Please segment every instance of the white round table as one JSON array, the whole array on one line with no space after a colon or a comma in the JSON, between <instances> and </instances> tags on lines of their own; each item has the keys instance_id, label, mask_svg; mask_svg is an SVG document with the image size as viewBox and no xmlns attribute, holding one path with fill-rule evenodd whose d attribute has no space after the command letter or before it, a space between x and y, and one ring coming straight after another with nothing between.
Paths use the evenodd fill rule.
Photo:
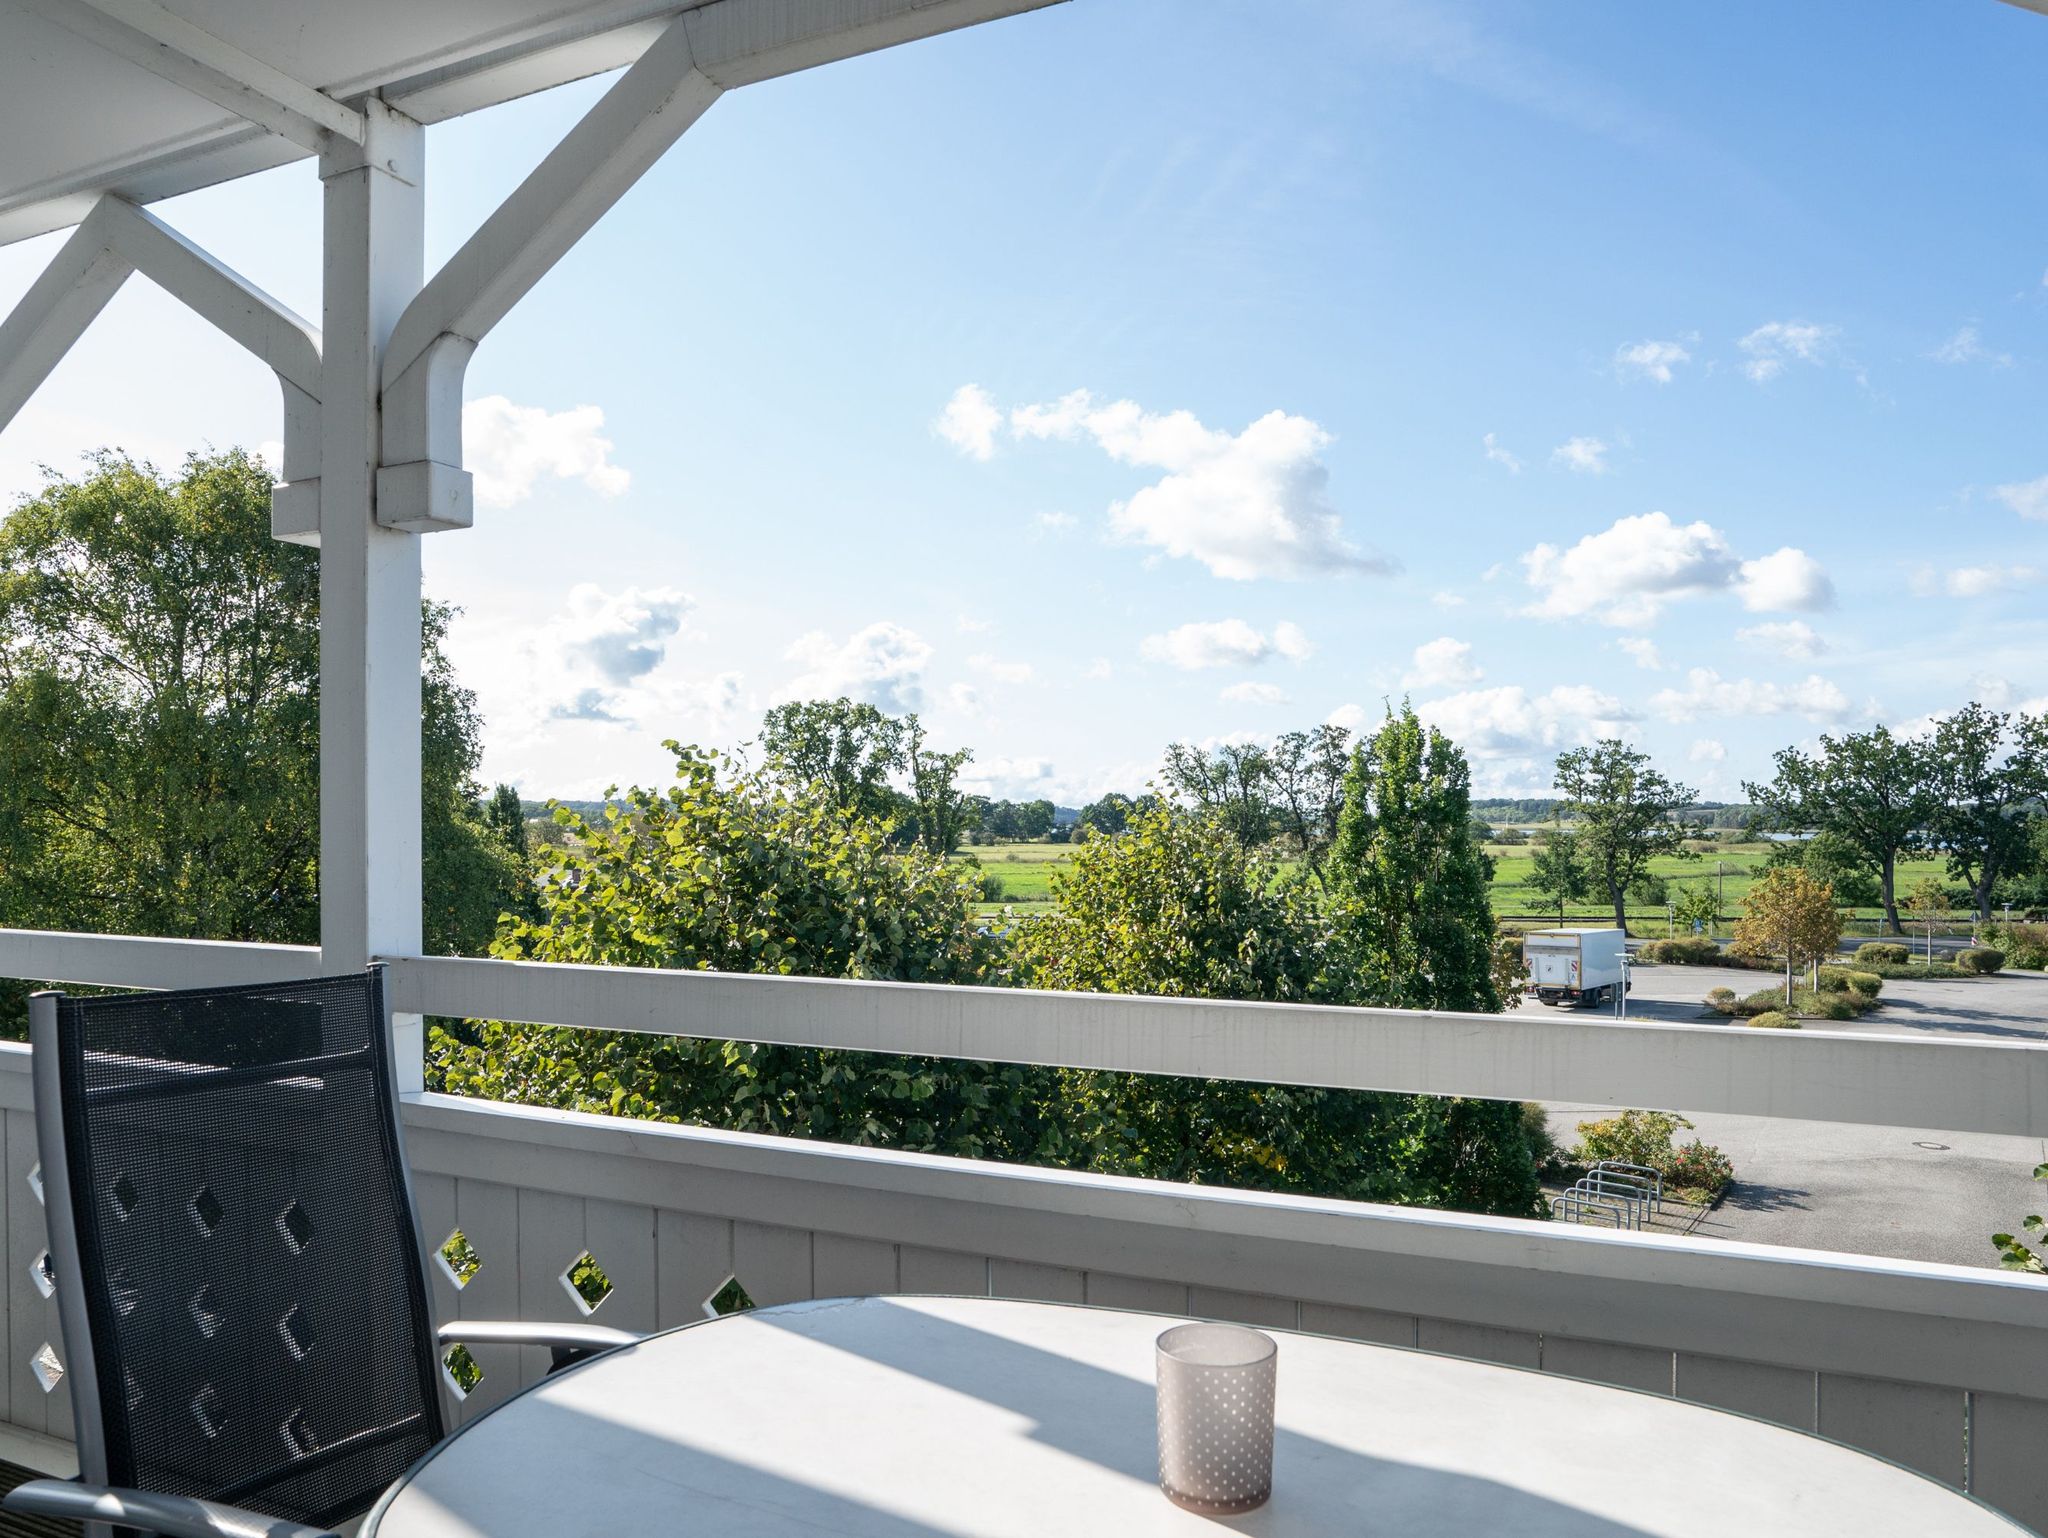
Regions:
<instances>
[{"instance_id":1,"label":"white round table","mask_svg":"<svg viewBox=\"0 0 2048 1538\"><path fill-rule=\"evenodd\" d=\"M1261 1511L1222 1522L1175 1508L1156 1489L1153 1340L1176 1320L1162 1316L989 1299L894 1297L806 1303L756 1311L671 1331L549 1379L455 1434L400 1482L365 1522L362 1538L610 1538L639 1533L754 1538L1063 1538L1242 1533L1454 1538L1490 1532L1528 1538L1706 1538L1856 1534L1860 1538L2014 1538L2015 1524L1922 1476L1812 1436L1661 1397L1432 1354L1279 1331L1275 1494Z\"/></svg>"}]
</instances>

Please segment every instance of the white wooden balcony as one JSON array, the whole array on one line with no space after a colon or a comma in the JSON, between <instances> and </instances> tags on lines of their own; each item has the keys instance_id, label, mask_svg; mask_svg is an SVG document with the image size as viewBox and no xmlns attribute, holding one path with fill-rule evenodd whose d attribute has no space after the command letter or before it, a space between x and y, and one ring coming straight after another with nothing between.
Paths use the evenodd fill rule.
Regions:
<instances>
[{"instance_id":1,"label":"white wooden balcony","mask_svg":"<svg viewBox=\"0 0 2048 1538\"><path fill-rule=\"evenodd\" d=\"M1967 1490L2034 1527L2048 1524L2047 1290L2037 1280L1985 1270L1114 1178L541 1110L414 1093L405 1112L424 1240L435 1248L459 1228L482 1262L465 1287L438 1276L443 1315L580 1319L563 1274L588 1250L614 1283L597 1316L639 1330L696 1319L730 1277L758 1303L890 1291L1057 1298L1303 1328L1523 1366L1726 1407L1850 1443ZM387 958L397 1010L863 1049L1412 1091L1685 1108L2027 1136L2048 1135L2048 1047L1579 1020L1437 1015L420 958ZM26 1048L0 1046L6 1233L4 1451L62 1466L71 1408L38 1355L62 1342L38 1280L42 1241ZM316 950L0 931L0 974L130 986L184 986L315 974ZM492 1406L545 1370L545 1353L482 1349L483 1380L458 1414Z\"/></svg>"}]
</instances>

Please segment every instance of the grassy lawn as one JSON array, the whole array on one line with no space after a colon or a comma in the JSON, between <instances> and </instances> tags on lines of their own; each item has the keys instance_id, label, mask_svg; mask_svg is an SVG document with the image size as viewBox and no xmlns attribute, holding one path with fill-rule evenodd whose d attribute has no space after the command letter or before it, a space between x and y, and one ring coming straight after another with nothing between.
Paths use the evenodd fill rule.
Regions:
<instances>
[{"instance_id":1,"label":"grassy lawn","mask_svg":"<svg viewBox=\"0 0 2048 1538\"><path fill-rule=\"evenodd\" d=\"M1002 844L962 849L956 860L978 863L983 872L1001 882L1001 900L982 905L986 914L1008 908L1022 915L1043 912L1052 908L1051 877L1071 863L1076 846L1047 844ZM1653 871L1667 880L1674 898L1687 887L1715 885L1718 863L1722 916L1730 921L1740 913L1742 898L1768 858L1771 845L1715 843L1697 845L1702 855L1697 861L1666 857L1653 862ZM1495 844L1486 849L1496 864L1491 896L1496 914L1505 920L1535 924L1556 923L1555 909L1544 911L1539 898L1525 887L1536 851L1534 845L1512 846ZM1936 858L1900 862L1897 878L1901 894L1925 875L1946 882L1945 863ZM1665 932L1665 907L1630 906L1631 928L1652 937ZM1611 919L1597 904L1577 904L1568 912L1569 923L1605 923ZM1874 925L1880 916L1878 909L1855 909L1852 917Z\"/></svg>"}]
</instances>

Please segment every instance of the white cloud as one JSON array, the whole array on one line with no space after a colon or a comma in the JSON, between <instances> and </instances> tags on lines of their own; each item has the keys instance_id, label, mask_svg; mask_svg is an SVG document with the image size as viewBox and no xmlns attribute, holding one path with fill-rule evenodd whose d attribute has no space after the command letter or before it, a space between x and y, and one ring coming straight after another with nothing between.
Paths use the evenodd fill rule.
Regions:
<instances>
[{"instance_id":1,"label":"white cloud","mask_svg":"<svg viewBox=\"0 0 2048 1538\"><path fill-rule=\"evenodd\" d=\"M984 617L973 616L963 613L956 616L955 629L962 634L974 634L987 633L993 629L993 622Z\"/></svg>"},{"instance_id":2,"label":"white cloud","mask_svg":"<svg viewBox=\"0 0 2048 1538\"><path fill-rule=\"evenodd\" d=\"M918 709L923 699L923 676L934 649L913 631L889 621L870 624L839 643L823 632L810 632L796 639L785 655L804 669L781 690L780 699L827 699L845 697L873 704L886 711L900 713Z\"/></svg>"},{"instance_id":3,"label":"white cloud","mask_svg":"<svg viewBox=\"0 0 2048 1538\"><path fill-rule=\"evenodd\" d=\"M1675 367L1692 361L1688 348L1675 341L1645 340L1617 348L1614 362L1619 371L1664 384L1672 383Z\"/></svg>"},{"instance_id":4,"label":"white cloud","mask_svg":"<svg viewBox=\"0 0 2048 1538\"><path fill-rule=\"evenodd\" d=\"M1484 435L1482 440L1486 459L1490 462L1500 464L1512 474L1519 474L1524 467L1523 462L1517 455L1498 443L1495 433L1489 432Z\"/></svg>"},{"instance_id":5,"label":"white cloud","mask_svg":"<svg viewBox=\"0 0 2048 1538\"><path fill-rule=\"evenodd\" d=\"M1219 699L1227 703L1262 705L1280 705L1290 703L1290 697L1284 689L1272 683L1247 681L1228 686L1220 691Z\"/></svg>"},{"instance_id":6,"label":"white cloud","mask_svg":"<svg viewBox=\"0 0 2048 1538\"><path fill-rule=\"evenodd\" d=\"M1484 674L1471 660L1473 648L1470 643L1444 636L1418 646L1413 652L1410 669L1402 679L1403 687L1437 688L1455 688L1478 681Z\"/></svg>"},{"instance_id":7,"label":"white cloud","mask_svg":"<svg viewBox=\"0 0 2048 1538\"><path fill-rule=\"evenodd\" d=\"M1796 714L1818 721L1840 721L1853 713L1849 698L1837 685L1817 674L1790 685L1747 679L1726 680L1710 668L1696 668L1688 671L1686 688L1662 690L1651 698L1650 708L1667 720L1683 722L1704 716L1760 716Z\"/></svg>"},{"instance_id":8,"label":"white cloud","mask_svg":"<svg viewBox=\"0 0 2048 1538\"><path fill-rule=\"evenodd\" d=\"M1634 717L1618 698L1589 686L1567 684L1534 696L1521 686L1506 686L1462 692L1416 705L1417 715L1446 734L1472 758L1512 757L1619 734Z\"/></svg>"},{"instance_id":9,"label":"white cloud","mask_svg":"<svg viewBox=\"0 0 2048 1538\"><path fill-rule=\"evenodd\" d=\"M1742 562L1735 586L1745 607L1753 612L1811 612L1831 608L1835 601L1834 586L1819 562L1802 550L1786 546L1768 556Z\"/></svg>"},{"instance_id":10,"label":"white cloud","mask_svg":"<svg viewBox=\"0 0 2048 1538\"><path fill-rule=\"evenodd\" d=\"M1431 603L1440 608L1459 608L1465 606L1467 599L1461 594L1448 590L1439 590L1431 595Z\"/></svg>"},{"instance_id":11,"label":"white cloud","mask_svg":"<svg viewBox=\"0 0 2048 1538\"><path fill-rule=\"evenodd\" d=\"M1738 630L1737 639L1753 648L1771 653L1790 660L1812 660L1829 650L1826 641L1809 625L1802 621L1795 621L1765 622Z\"/></svg>"},{"instance_id":12,"label":"white cloud","mask_svg":"<svg viewBox=\"0 0 2048 1538\"><path fill-rule=\"evenodd\" d=\"M1311 419L1272 410L1237 434L1207 427L1186 410L1155 415L1126 399L1098 406L1087 390L1077 390L1053 402L1016 407L1009 414L1010 431L1020 440L1089 439L1118 463L1167 472L1109 510L1111 533L1119 539L1198 561L1216 576L1233 580L1392 571L1396 563L1349 543L1327 494L1328 472L1320 457L1331 436Z\"/></svg>"},{"instance_id":13,"label":"white cloud","mask_svg":"<svg viewBox=\"0 0 2048 1538\"><path fill-rule=\"evenodd\" d=\"M684 618L695 605L689 596L670 588L648 589L630 588L611 594L587 582L571 589L564 612L543 626L535 638L538 653L559 657L574 672L587 676L592 673L610 685L623 686L646 676L664 660L668 643L680 632Z\"/></svg>"},{"instance_id":14,"label":"white cloud","mask_svg":"<svg viewBox=\"0 0 2048 1538\"><path fill-rule=\"evenodd\" d=\"M2032 585L2042 579L2043 574L2038 568L2022 565L1956 567L1943 571L1929 565L1921 565L1914 570L1911 581L1914 591L1921 596L1945 595L1960 598L1975 598Z\"/></svg>"},{"instance_id":15,"label":"white cloud","mask_svg":"<svg viewBox=\"0 0 2048 1538\"><path fill-rule=\"evenodd\" d=\"M1034 532L1040 536L1065 534L1077 525L1077 519L1070 513L1055 510L1039 512L1033 515L1032 524Z\"/></svg>"},{"instance_id":16,"label":"white cloud","mask_svg":"<svg viewBox=\"0 0 2048 1538\"><path fill-rule=\"evenodd\" d=\"M1610 447L1601 439L1589 436L1575 436L1552 451L1551 463L1578 473L1600 475L1607 473L1609 467L1605 459Z\"/></svg>"},{"instance_id":17,"label":"white cloud","mask_svg":"<svg viewBox=\"0 0 2048 1538\"><path fill-rule=\"evenodd\" d=\"M604 412L596 405L581 405L558 412L518 405L500 394L467 402L462 416L465 462L474 477L474 496L480 506L506 508L527 500L542 477L580 480L586 488L606 497L617 497L630 489L631 473L610 461L613 441L603 436Z\"/></svg>"},{"instance_id":18,"label":"white cloud","mask_svg":"<svg viewBox=\"0 0 2048 1538\"><path fill-rule=\"evenodd\" d=\"M1637 667L1647 670L1662 670L1666 664L1656 643L1646 637L1626 636L1618 639L1617 644L1635 663Z\"/></svg>"},{"instance_id":19,"label":"white cloud","mask_svg":"<svg viewBox=\"0 0 2048 1538\"><path fill-rule=\"evenodd\" d=\"M1082 676L1086 679L1094 681L1107 680L1113 676L1114 671L1112 663L1106 658L1094 658L1083 669Z\"/></svg>"},{"instance_id":20,"label":"white cloud","mask_svg":"<svg viewBox=\"0 0 2048 1538\"><path fill-rule=\"evenodd\" d=\"M1702 738L1697 740L1692 744L1688 754L1689 761L1696 763L1719 763L1725 761L1728 755L1728 751L1724 743L1715 739Z\"/></svg>"},{"instance_id":21,"label":"white cloud","mask_svg":"<svg viewBox=\"0 0 2048 1538\"><path fill-rule=\"evenodd\" d=\"M1145 637L1140 646L1141 656L1186 670L1259 664L1275 656L1299 662L1311 655L1314 647L1298 626L1285 621L1275 626L1269 637L1239 618L1211 622L1191 622L1164 633Z\"/></svg>"},{"instance_id":22,"label":"white cloud","mask_svg":"<svg viewBox=\"0 0 2048 1538\"><path fill-rule=\"evenodd\" d=\"M1603 532L1585 536L1567 550L1543 543L1521 557L1528 583L1542 596L1524 612L1543 618L1594 617L1613 626L1638 627L1653 622L1667 600L1722 589L1734 581L1739 567L1720 532L1702 520L1680 527L1661 511L1619 519Z\"/></svg>"},{"instance_id":23,"label":"white cloud","mask_svg":"<svg viewBox=\"0 0 2048 1538\"><path fill-rule=\"evenodd\" d=\"M2014 361L2012 355L1987 348L1984 344L1977 325L1971 324L1963 326L1930 353L1930 358L1946 364L1957 365L1982 362L1997 367L2010 367Z\"/></svg>"},{"instance_id":24,"label":"white cloud","mask_svg":"<svg viewBox=\"0 0 2048 1538\"><path fill-rule=\"evenodd\" d=\"M1738 346L1749 356L1743 370L1752 381L1763 383L1778 377L1790 362L1821 364L1830 352L1837 332L1835 327L1804 322L1783 322L1773 321L1758 327L1739 341Z\"/></svg>"},{"instance_id":25,"label":"white cloud","mask_svg":"<svg viewBox=\"0 0 2048 1538\"><path fill-rule=\"evenodd\" d=\"M1035 676L1035 671L1031 663L1019 661L1006 661L987 654L978 654L968 658L968 665L975 670L1001 682L1016 684L1029 683Z\"/></svg>"},{"instance_id":26,"label":"white cloud","mask_svg":"<svg viewBox=\"0 0 2048 1538\"><path fill-rule=\"evenodd\" d=\"M1992 489L1993 496L2023 518L2048 521L2048 475L2032 481L2000 485Z\"/></svg>"},{"instance_id":27,"label":"white cloud","mask_svg":"<svg viewBox=\"0 0 2048 1538\"><path fill-rule=\"evenodd\" d=\"M1003 418L987 392L977 384L967 383L956 390L932 425L934 432L965 456L984 462L992 458L995 445L995 434Z\"/></svg>"}]
</instances>

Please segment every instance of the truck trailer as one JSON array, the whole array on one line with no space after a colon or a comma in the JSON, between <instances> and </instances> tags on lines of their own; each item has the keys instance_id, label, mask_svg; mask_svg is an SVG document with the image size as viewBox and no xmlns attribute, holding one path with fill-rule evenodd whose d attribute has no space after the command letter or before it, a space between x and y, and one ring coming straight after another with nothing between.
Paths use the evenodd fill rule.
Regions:
<instances>
[{"instance_id":1,"label":"truck trailer","mask_svg":"<svg viewBox=\"0 0 2048 1538\"><path fill-rule=\"evenodd\" d=\"M1628 987L1626 960L1626 931L1616 928L1562 928L1529 932L1525 937L1525 953L1531 989L1542 1004L1559 1006L1612 1004Z\"/></svg>"}]
</instances>

